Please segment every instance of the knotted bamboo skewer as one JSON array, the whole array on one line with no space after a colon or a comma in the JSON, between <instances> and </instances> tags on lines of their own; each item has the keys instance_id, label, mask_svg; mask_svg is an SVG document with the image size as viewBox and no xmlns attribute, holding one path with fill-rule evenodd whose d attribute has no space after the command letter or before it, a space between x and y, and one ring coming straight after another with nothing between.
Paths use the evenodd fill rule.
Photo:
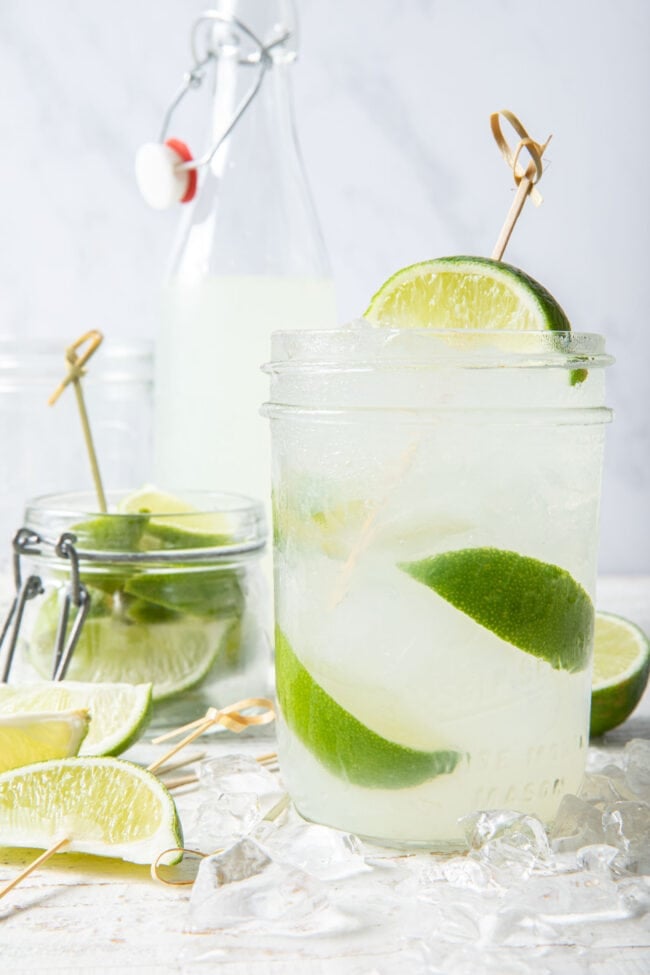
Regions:
<instances>
[{"instance_id":1,"label":"knotted bamboo skewer","mask_svg":"<svg viewBox=\"0 0 650 975\"><path fill-rule=\"evenodd\" d=\"M106 499L101 477L82 387L81 380L86 373L84 367L103 341L103 334L96 330L91 330L85 333L66 349L65 356L69 371L48 400L50 406L55 404L68 385L73 385L75 393L85 442L98 501L99 509L103 513L107 511Z\"/></svg>"}]
</instances>

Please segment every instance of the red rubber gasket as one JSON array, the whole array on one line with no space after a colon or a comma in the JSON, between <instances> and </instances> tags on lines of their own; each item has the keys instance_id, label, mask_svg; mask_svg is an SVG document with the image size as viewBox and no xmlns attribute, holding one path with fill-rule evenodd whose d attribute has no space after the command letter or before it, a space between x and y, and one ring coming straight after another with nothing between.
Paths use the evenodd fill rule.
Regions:
<instances>
[{"instance_id":1,"label":"red rubber gasket","mask_svg":"<svg viewBox=\"0 0 650 975\"><path fill-rule=\"evenodd\" d=\"M165 140L165 145L171 149L185 162L192 161L193 157L191 151L183 141L173 138ZM196 194L198 178L196 169L190 169L185 171L187 176L187 188L180 202L186 203L192 200Z\"/></svg>"}]
</instances>

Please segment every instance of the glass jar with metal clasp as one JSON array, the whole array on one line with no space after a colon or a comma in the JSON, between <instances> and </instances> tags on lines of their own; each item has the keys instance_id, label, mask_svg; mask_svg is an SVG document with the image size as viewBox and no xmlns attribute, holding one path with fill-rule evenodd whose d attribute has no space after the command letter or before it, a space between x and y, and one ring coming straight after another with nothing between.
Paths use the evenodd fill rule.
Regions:
<instances>
[{"instance_id":1,"label":"glass jar with metal clasp","mask_svg":"<svg viewBox=\"0 0 650 975\"><path fill-rule=\"evenodd\" d=\"M27 503L24 526L14 538L14 573L17 593L3 629L0 656L0 680L19 683L49 679L153 685L154 721L157 726L177 724L196 718L210 706L218 707L243 697L268 695L271 676L271 656L268 629L269 600L261 564L266 534L262 505L246 497L208 492L187 492L181 495L189 510L181 513L119 512L119 500L126 492L108 492L108 513L98 513L92 494L50 495Z\"/></svg>"}]
</instances>

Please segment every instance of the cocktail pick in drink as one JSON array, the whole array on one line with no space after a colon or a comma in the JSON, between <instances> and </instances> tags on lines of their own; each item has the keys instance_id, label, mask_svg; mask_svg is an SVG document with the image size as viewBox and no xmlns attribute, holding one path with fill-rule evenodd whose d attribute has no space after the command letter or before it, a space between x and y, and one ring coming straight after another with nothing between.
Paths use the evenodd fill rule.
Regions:
<instances>
[{"instance_id":1,"label":"cocktail pick in drink","mask_svg":"<svg viewBox=\"0 0 650 975\"><path fill-rule=\"evenodd\" d=\"M212 728L219 725L237 733L252 725L265 725L276 719L272 701L265 698L248 698L221 709L210 707L203 717L168 732L152 740L155 745L189 732L186 736L160 758L148 766L148 771L155 772L182 749ZM241 713L252 709L257 710L262 709L261 713L245 714Z\"/></svg>"},{"instance_id":2,"label":"cocktail pick in drink","mask_svg":"<svg viewBox=\"0 0 650 975\"><path fill-rule=\"evenodd\" d=\"M543 156L552 136L541 144L532 139L521 122L514 113L506 109L491 114L490 123L492 132L504 159L512 172L517 190L491 256L494 260L501 260L517 220L522 212L525 203L529 196L535 206L540 206L543 197L535 187L543 175ZM519 141L513 150L504 136L501 127L500 115L504 117L511 125L519 137ZM528 153L530 160L525 170L519 161L523 150Z\"/></svg>"},{"instance_id":3,"label":"cocktail pick in drink","mask_svg":"<svg viewBox=\"0 0 650 975\"><path fill-rule=\"evenodd\" d=\"M526 200L530 197L536 207L542 203L542 197L536 186L543 174L543 156L552 136L541 144L532 139L518 117L508 109L492 113L490 117L491 130L504 159L512 172L517 190L491 256L495 260L501 260ZM378 518L387 505L413 463L419 448L420 438L416 437L401 454L397 461L395 470L391 470L384 495L368 513L355 542L336 582L330 597L330 603L333 608L340 603L348 591L349 582L360 557L371 542L377 529ZM513 149L504 136L501 127L501 115L509 122L519 137L519 141ZM520 163L520 157L525 150L531 158L525 169Z\"/></svg>"},{"instance_id":4,"label":"cocktail pick in drink","mask_svg":"<svg viewBox=\"0 0 650 975\"><path fill-rule=\"evenodd\" d=\"M89 459L100 512L106 512L107 508L105 496L81 383L81 379L85 374L84 367L104 339L102 333L96 330L92 330L85 333L66 349L65 356L68 367L68 372L47 402L53 406L68 385L72 384L75 391L83 433Z\"/></svg>"}]
</instances>

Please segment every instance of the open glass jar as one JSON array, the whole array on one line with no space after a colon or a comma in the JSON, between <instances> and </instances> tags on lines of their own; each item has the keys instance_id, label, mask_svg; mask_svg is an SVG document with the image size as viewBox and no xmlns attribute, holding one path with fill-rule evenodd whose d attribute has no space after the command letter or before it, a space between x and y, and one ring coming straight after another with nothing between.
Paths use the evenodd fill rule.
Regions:
<instances>
[{"instance_id":1,"label":"open glass jar","mask_svg":"<svg viewBox=\"0 0 650 975\"><path fill-rule=\"evenodd\" d=\"M486 329L451 330L376 327L360 322L339 330L282 332L274 334L270 401L264 408L272 427L278 743L283 780L303 817L392 846L452 851L466 848L462 818L483 809L511 809L552 822L564 794L577 792L584 772L588 740L599 497L605 427L612 415L605 405L604 372L612 360L598 335L563 332L498 331Z\"/></svg>"},{"instance_id":2,"label":"open glass jar","mask_svg":"<svg viewBox=\"0 0 650 975\"><path fill-rule=\"evenodd\" d=\"M180 497L190 510L183 513L119 512L119 502L128 492L108 492L109 514L97 514L94 495L82 493L46 496L27 503L25 526L31 534L23 551L22 578L41 581L31 587L40 593L28 602L10 674L12 683L64 677L74 681L152 683L156 725L178 724L198 717L210 706L224 706L247 696L264 696L269 689L271 660L268 632L268 599L261 565L266 533L262 505L245 497L207 492L181 492Z\"/></svg>"}]
</instances>

